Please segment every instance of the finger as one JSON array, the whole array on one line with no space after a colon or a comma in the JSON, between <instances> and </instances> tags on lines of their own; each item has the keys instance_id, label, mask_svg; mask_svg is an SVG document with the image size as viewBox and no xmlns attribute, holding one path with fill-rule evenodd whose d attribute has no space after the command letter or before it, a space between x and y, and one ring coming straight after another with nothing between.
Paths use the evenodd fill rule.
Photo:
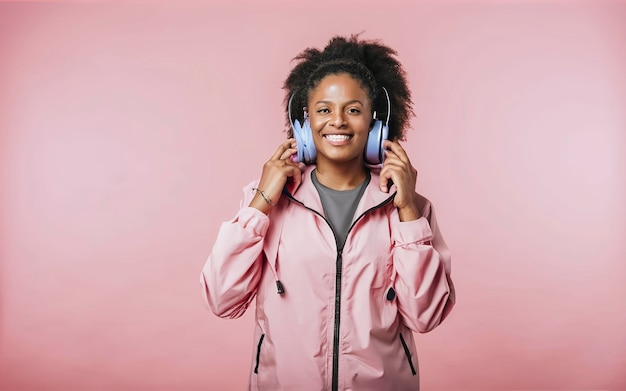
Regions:
<instances>
[{"instance_id":1,"label":"finger","mask_svg":"<svg viewBox=\"0 0 626 391\"><path fill-rule=\"evenodd\" d=\"M390 150L385 150L385 157L384 164L405 165L406 165L406 161L405 163L397 154Z\"/></svg>"},{"instance_id":2,"label":"finger","mask_svg":"<svg viewBox=\"0 0 626 391\"><path fill-rule=\"evenodd\" d=\"M269 160L279 160L285 151L291 148L295 148L295 139L291 138L290 138L281 143L276 151Z\"/></svg>"},{"instance_id":3,"label":"finger","mask_svg":"<svg viewBox=\"0 0 626 391\"><path fill-rule=\"evenodd\" d=\"M404 162L408 163L411 161L410 160L404 149L398 142L394 142L387 140L385 140L383 145L386 151L387 152L391 152L397 156L398 158Z\"/></svg>"},{"instance_id":4,"label":"finger","mask_svg":"<svg viewBox=\"0 0 626 391\"><path fill-rule=\"evenodd\" d=\"M390 161L387 166L387 171L386 175L392 178L393 181L398 185L405 182L409 184L412 182L416 182L417 174L417 170L413 167L402 162L396 164Z\"/></svg>"},{"instance_id":5,"label":"finger","mask_svg":"<svg viewBox=\"0 0 626 391\"><path fill-rule=\"evenodd\" d=\"M385 193L389 193L390 186L393 182L392 175L392 171L388 168L383 167L379 175L379 186L381 191Z\"/></svg>"},{"instance_id":6,"label":"finger","mask_svg":"<svg viewBox=\"0 0 626 391\"><path fill-rule=\"evenodd\" d=\"M402 172L409 172L412 166L407 162L402 161L397 155L390 151L390 155L386 155L383 168L385 168L388 170L392 170Z\"/></svg>"},{"instance_id":7,"label":"finger","mask_svg":"<svg viewBox=\"0 0 626 391\"><path fill-rule=\"evenodd\" d=\"M294 185L294 189L298 187L301 183L302 177L302 173L299 166L296 164L294 164L293 174L292 176Z\"/></svg>"},{"instance_id":8,"label":"finger","mask_svg":"<svg viewBox=\"0 0 626 391\"><path fill-rule=\"evenodd\" d=\"M280 157L280 160L291 160L289 159L292 155L297 154L297 148L290 148L286 150L285 150Z\"/></svg>"},{"instance_id":9,"label":"finger","mask_svg":"<svg viewBox=\"0 0 626 391\"><path fill-rule=\"evenodd\" d=\"M417 176L417 171L412 166L408 166L404 163L394 164L390 162L385 161L386 167L383 168L380 175L384 175L390 179L396 187L400 190L406 187L408 189L414 190Z\"/></svg>"},{"instance_id":10,"label":"finger","mask_svg":"<svg viewBox=\"0 0 626 391\"><path fill-rule=\"evenodd\" d=\"M287 188L289 192L293 192L301 184L302 176L302 172L299 165L292 162L289 159L287 165L285 166L289 166L288 172L286 173L289 179L287 183Z\"/></svg>"}]
</instances>

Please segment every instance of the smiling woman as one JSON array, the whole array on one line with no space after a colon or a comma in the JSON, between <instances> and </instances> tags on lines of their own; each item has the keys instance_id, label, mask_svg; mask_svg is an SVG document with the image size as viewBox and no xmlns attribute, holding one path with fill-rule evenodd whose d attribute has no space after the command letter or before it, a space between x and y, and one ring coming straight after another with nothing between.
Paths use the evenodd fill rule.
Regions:
<instances>
[{"instance_id":1,"label":"smiling woman","mask_svg":"<svg viewBox=\"0 0 626 391\"><path fill-rule=\"evenodd\" d=\"M315 1L179 1L0 1L0 390L244 390L254 374L262 389L274 375L285 389L298 378L332 386L336 281L340 279L338 330L338 387L378 389L376 375L411 370L402 339L424 390L626 390L626 202L626 1L389 1ZM326 217L339 216L318 198L325 192L361 191L315 187L314 178L329 184L317 159L299 153L315 151L311 133L305 149L297 140L300 175L287 180L288 193L273 194L269 175L257 186L274 205L268 215L247 206L257 191L246 187L245 208L239 213L239 188L250 179L261 179L262 167L293 127L306 128L303 107L314 116L310 98L327 74L321 66L335 60L364 64L377 82L370 114L385 126L390 106L389 140L400 139L412 166L419 169L416 189L436 203L438 221L454 257L453 278L460 299L441 326L424 335L377 328L378 318L394 316L413 329L403 284L413 284L404 231L398 217L388 226L376 225L395 205L363 210L391 194L378 191L380 167L369 167L370 180L352 217L344 245L339 269L333 230L314 210ZM208 313L197 281L222 221L236 216L230 239L257 240L258 253L224 264L224 274L206 278L224 316L236 317L243 308L231 305L245 296L251 303L242 318L226 321ZM397 51L407 74L416 115L402 142L400 115L409 108L395 66L369 49L348 55L346 40L333 41L332 53L323 48L332 34L363 32L362 38L379 37ZM353 66L344 73L368 88L370 81ZM431 217L434 250L447 259ZM282 99L292 98L291 119L283 126L288 110ZM250 285L240 272L248 266L253 277ZM431 268L426 275L434 277L441 269ZM419 291L426 303L430 291ZM289 74L288 89L280 89Z\"/></svg>"},{"instance_id":2,"label":"smiling woman","mask_svg":"<svg viewBox=\"0 0 626 391\"><path fill-rule=\"evenodd\" d=\"M245 187L243 206L233 219L222 224L212 251L202 271L201 281L209 307L218 316L232 318L241 316L255 298L257 304L255 333L250 375L250 388L254 390L296 389L301 390L415 390L420 387L413 332L427 332L439 325L450 312L455 302L454 290L450 276L450 255L439 231L431 202L415 192L417 172L399 141L403 138L411 110L411 101L403 70L392 49L378 42L352 38L334 37L323 51L308 48L297 57L299 61L285 82L288 121L293 130L264 165L260 179ZM372 140L385 162L373 164L364 156ZM384 126L376 113L387 113ZM292 107L302 107L293 119Z\"/></svg>"},{"instance_id":3,"label":"smiling woman","mask_svg":"<svg viewBox=\"0 0 626 391\"><path fill-rule=\"evenodd\" d=\"M327 75L312 92L307 107L311 107L310 118L310 125L317 152L317 165L316 174L319 180L338 190L347 190L355 187L365 179L367 170L363 161L363 155L372 121L372 105L367 92L358 81L348 74ZM329 170L334 168L349 174L344 177L340 175L328 175ZM327 183L334 178L336 183ZM325 180L321 177L330 176Z\"/></svg>"}]
</instances>

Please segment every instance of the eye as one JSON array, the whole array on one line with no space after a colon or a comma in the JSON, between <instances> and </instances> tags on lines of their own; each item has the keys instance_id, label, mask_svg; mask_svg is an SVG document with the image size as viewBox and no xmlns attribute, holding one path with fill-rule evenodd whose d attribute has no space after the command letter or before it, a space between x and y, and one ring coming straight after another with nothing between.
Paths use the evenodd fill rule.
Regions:
<instances>
[{"instance_id":1,"label":"eye","mask_svg":"<svg viewBox=\"0 0 626 391\"><path fill-rule=\"evenodd\" d=\"M361 113L361 110L355 107L348 109L348 113L353 114L357 114Z\"/></svg>"},{"instance_id":2,"label":"eye","mask_svg":"<svg viewBox=\"0 0 626 391\"><path fill-rule=\"evenodd\" d=\"M325 108L320 108L322 109L318 109L317 112L319 114L328 114L330 112L329 109Z\"/></svg>"}]
</instances>

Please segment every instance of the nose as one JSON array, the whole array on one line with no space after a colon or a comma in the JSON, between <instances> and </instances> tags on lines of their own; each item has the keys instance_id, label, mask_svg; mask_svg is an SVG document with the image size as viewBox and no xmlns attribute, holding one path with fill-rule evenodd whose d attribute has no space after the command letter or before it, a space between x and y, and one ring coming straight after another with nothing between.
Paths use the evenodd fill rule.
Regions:
<instances>
[{"instance_id":1,"label":"nose","mask_svg":"<svg viewBox=\"0 0 626 391\"><path fill-rule=\"evenodd\" d=\"M336 110L333 116L329 122L329 125L334 127L339 128L343 127L346 123L345 119L344 114L342 111L338 110L337 112Z\"/></svg>"}]
</instances>

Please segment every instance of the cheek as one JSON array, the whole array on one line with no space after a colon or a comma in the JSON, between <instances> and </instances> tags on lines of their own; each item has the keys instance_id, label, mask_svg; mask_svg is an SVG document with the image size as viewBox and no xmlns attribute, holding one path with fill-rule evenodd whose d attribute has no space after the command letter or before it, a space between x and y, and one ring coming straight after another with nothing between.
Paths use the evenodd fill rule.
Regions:
<instances>
[{"instance_id":1,"label":"cheek","mask_svg":"<svg viewBox=\"0 0 626 391\"><path fill-rule=\"evenodd\" d=\"M320 118L311 117L310 120L310 125L313 132L316 133L316 131L319 131L324 128L328 121L324 119Z\"/></svg>"},{"instance_id":2,"label":"cheek","mask_svg":"<svg viewBox=\"0 0 626 391\"><path fill-rule=\"evenodd\" d=\"M363 132L368 134L371 129L372 121L369 119L363 118L356 122L354 126L356 129L360 129Z\"/></svg>"}]
</instances>

